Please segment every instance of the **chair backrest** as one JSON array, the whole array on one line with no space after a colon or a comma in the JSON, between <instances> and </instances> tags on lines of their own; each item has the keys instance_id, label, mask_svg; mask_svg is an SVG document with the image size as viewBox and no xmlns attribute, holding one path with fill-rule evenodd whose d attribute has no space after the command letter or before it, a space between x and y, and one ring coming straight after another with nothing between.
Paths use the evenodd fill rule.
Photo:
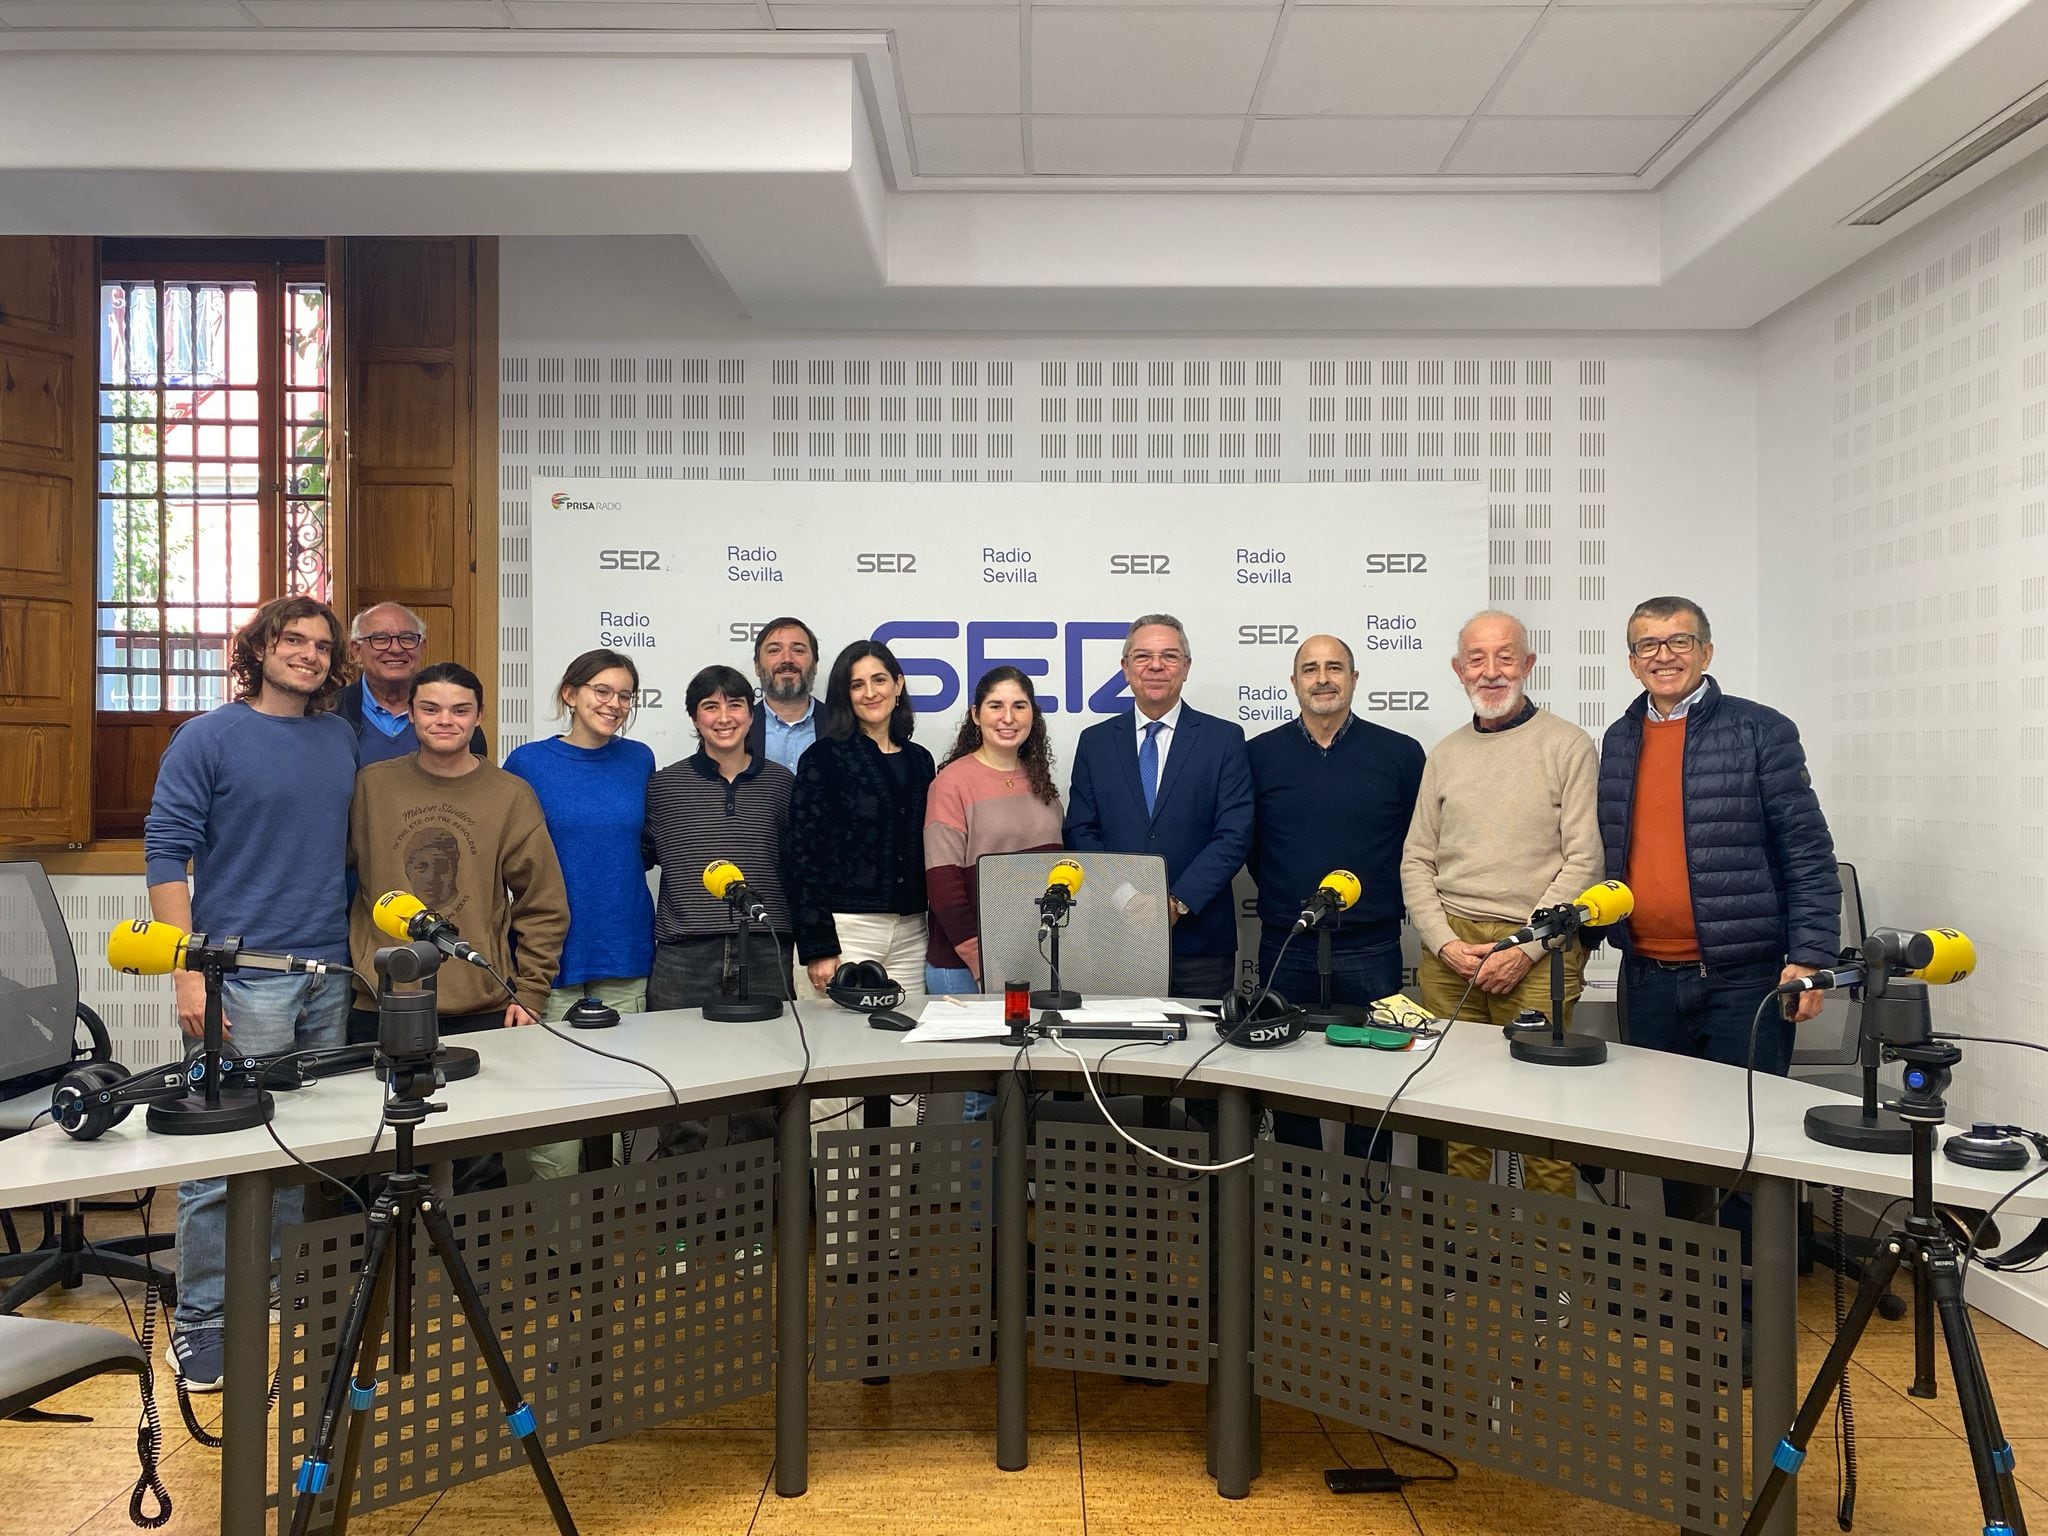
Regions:
<instances>
[{"instance_id":1,"label":"chair backrest","mask_svg":"<svg viewBox=\"0 0 2048 1536\"><path fill-rule=\"evenodd\" d=\"M1859 1040L1861 1007L1844 990L1828 992L1820 1015L1796 1027L1792 1067L1844 1066L1856 1063ZM1841 943L1846 947L1860 947L1867 932L1857 870L1852 864L1838 863L1841 887Z\"/></svg>"},{"instance_id":2,"label":"chair backrest","mask_svg":"<svg viewBox=\"0 0 2048 1536\"><path fill-rule=\"evenodd\" d=\"M71 1067L80 985L75 956L58 900L41 864L31 861L0 861L0 1098L52 1083Z\"/></svg>"},{"instance_id":3,"label":"chair backrest","mask_svg":"<svg viewBox=\"0 0 2048 1536\"><path fill-rule=\"evenodd\" d=\"M1050 868L1062 858L1075 858L1083 867L1084 881L1060 940L1062 984L1079 992L1116 996L1163 996L1170 980L1170 949L1165 862L1159 856L1099 853L1071 854L1052 851L982 856L977 865L979 924L984 989L998 992L1006 980L1029 978L1036 988L1048 984L1048 966L1039 949L1036 899L1046 891Z\"/></svg>"}]
</instances>

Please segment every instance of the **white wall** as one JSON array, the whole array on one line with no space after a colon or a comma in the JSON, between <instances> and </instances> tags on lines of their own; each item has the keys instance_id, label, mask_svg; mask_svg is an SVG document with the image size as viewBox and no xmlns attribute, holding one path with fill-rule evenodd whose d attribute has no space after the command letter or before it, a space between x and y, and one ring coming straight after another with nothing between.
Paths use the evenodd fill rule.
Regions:
<instances>
[{"instance_id":1,"label":"white wall","mask_svg":"<svg viewBox=\"0 0 2048 1536\"><path fill-rule=\"evenodd\" d=\"M1957 925L1975 938L1981 965L1973 980L1934 995L1937 1027L2048 1043L2043 1021L2048 815L2048 158L2039 156L1770 319L1758 329L1758 437L1762 690L1800 721L1842 857L1858 866L1871 922L1898 926ZM1969 1045L1949 1099L1952 1125L1978 1119L2048 1126L2048 1062L2035 1050ZM2010 1319L2048 1337L2048 1286L2028 1289L2043 1310ZM1989 1306L1994 1287L1972 1285L1972 1299Z\"/></svg>"}]
</instances>

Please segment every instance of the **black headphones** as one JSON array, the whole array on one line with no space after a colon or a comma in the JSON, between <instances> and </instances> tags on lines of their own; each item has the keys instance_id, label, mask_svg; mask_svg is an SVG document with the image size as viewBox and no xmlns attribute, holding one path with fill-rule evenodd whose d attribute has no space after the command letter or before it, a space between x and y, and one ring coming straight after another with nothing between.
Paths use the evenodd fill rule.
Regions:
<instances>
[{"instance_id":1,"label":"black headphones","mask_svg":"<svg viewBox=\"0 0 2048 1536\"><path fill-rule=\"evenodd\" d=\"M126 1118L136 1104L179 1097L190 1090L187 1071L183 1066L171 1066L135 1074L116 1061L90 1062L67 1073L53 1086L50 1118L75 1140L95 1140Z\"/></svg>"},{"instance_id":2,"label":"black headphones","mask_svg":"<svg viewBox=\"0 0 2048 1536\"><path fill-rule=\"evenodd\" d=\"M2048 1161L2048 1136L2018 1126L1978 1123L1947 1138L1941 1150L1949 1160L1964 1166L2003 1171L2021 1171L2031 1162L2028 1148ZM2029 1234L2000 1253L1989 1252L2003 1241L1999 1230L1983 1213L1942 1206L1936 1212L1957 1242L1967 1251L1975 1249L1976 1262L1991 1270L2019 1269L2048 1254L2048 1220L2039 1220Z\"/></svg>"},{"instance_id":3,"label":"black headphones","mask_svg":"<svg viewBox=\"0 0 2048 1536\"><path fill-rule=\"evenodd\" d=\"M1264 1049L1291 1044L1307 1031L1306 1011L1290 1003L1282 994L1268 988L1256 994L1234 990L1221 1000L1217 1026L1218 1034L1225 1042L1245 1048Z\"/></svg>"},{"instance_id":4,"label":"black headphones","mask_svg":"<svg viewBox=\"0 0 2048 1536\"><path fill-rule=\"evenodd\" d=\"M905 998L905 989L891 978L882 964L872 960L843 962L834 972L825 989L828 997L838 1005L851 1011L866 1013L897 1008Z\"/></svg>"}]
</instances>

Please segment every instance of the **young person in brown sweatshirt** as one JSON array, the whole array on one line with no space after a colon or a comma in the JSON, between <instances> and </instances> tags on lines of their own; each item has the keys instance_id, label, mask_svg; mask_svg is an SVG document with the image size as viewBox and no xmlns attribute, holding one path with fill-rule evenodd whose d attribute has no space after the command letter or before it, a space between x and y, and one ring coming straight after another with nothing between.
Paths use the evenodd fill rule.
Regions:
<instances>
[{"instance_id":1,"label":"young person in brown sweatshirt","mask_svg":"<svg viewBox=\"0 0 2048 1536\"><path fill-rule=\"evenodd\" d=\"M510 999L487 970L456 962L437 972L438 1006L443 1034L532 1023L540 1017L555 976L569 923L566 887L539 802L525 781L472 754L470 742L483 711L483 686L474 673L454 662L425 667L412 681L410 715L420 745L412 754L364 767L356 779L350 824L350 856L359 880L349 916L352 960L360 975L372 975L375 950L392 942L374 923L373 905L386 891L408 891L455 926L514 989ZM359 978L350 1040L376 1038L376 1000Z\"/></svg>"}]
</instances>

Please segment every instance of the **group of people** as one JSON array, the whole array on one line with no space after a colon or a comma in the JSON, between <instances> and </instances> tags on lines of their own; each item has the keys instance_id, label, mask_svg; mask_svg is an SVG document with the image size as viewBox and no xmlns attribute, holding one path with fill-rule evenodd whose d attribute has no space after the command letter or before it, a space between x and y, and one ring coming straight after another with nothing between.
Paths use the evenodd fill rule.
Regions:
<instances>
[{"instance_id":1,"label":"group of people","mask_svg":"<svg viewBox=\"0 0 2048 1536\"><path fill-rule=\"evenodd\" d=\"M1174 995L1215 999L1239 977L1233 879L1246 866L1258 890L1258 977L1303 1002L1318 990L1314 946L1282 942L1328 871L1352 869L1362 895L1332 922L1333 1002L1361 1005L1401 990L1403 914L1421 938L1421 1002L1434 1014L1504 1022L1549 1000L1535 945L1492 952L1534 909L1568 902L1605 875L1631 885L1635 915L1605 934L1622 952L1631 1042L1740 1065L1763 994L1836 958L1839 889L1831 843L1792 723L1765 706L1724 694L1710 676L1712 632L1698 603L1670 596L1641 603L1628 620L1628 664L1645 689L1601 744L1526 697L1535 655L1516 617L1486 611L1463 626L1452 662L1473 716L1432 749L1351 712L1359 670L1344 640L1317 634L1299 645L1291 676L1300 714L1255 738L1182 700L1193 659L1184 626L1162 612L1132 622L1121 659L1134 707L1081 733L1064 804L1031 676L1006 665L981 675L942 765L917 741L903 670L886 644L860 639L838 651L818 699L819 641L802 619L779 617L756 634L753 679L724 664L698 670L684 692L698 750L665 767L626 733L641 687L631 656L595 649L570 661L555 692L564 729L489 761L483 683L459 662L424 664L425 624L397 603L368 608L347 629L320 601L294 596L266 604L233 640L234 701L181 726L162 759L145 837L152 915L188 930L241 935L246 947L351 963L357 974L231 976L224 1009L235 1049L266 1054L374 1037L375 898L404 889L454 923L496 970L444 967L437 1000L444 1034L559 1019L586 994L625 1012L697 1007L734 992L743 967L756 990L819 997L843 963L875 960L903 985L938 995L1000 988L982 969L975 864L982 855L1056 849L1160 855L1166 866ZM224 1189L208 1180L180 1187L176 1363L192 1389L220 1381ZM742 930L701 874L717 858L736 862L767 921ZM1759 1070L1787 1071L1793 1020L1772 1013L1754 1042ZM178 1020L195 1041L204 1026L201 978L176 975ZM532 1174L574 1171L577 1142L530 1150ZM1281 1114L1274 1133L1293 1144L1321 1144L1315 1119ZM1531 1160L1529 1186L1569 1192L1572 1168ZM1485 1177L1490 1151L1452 1147L1453 1171ZM1573 948L1566 999L1578 997L1583 956Z\"/></svg>"}]
</instances>

